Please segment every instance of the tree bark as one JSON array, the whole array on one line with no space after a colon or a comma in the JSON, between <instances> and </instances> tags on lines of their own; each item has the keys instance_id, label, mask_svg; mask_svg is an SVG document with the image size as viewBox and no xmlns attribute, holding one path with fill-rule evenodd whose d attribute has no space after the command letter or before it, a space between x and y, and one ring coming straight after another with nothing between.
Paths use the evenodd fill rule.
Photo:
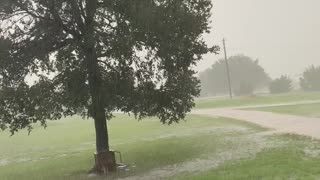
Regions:
<instances>
[{"instance_id":1,"label":"tree bark","mask_svg":"<svg viewBox=\"0 0 320 180\"><path fill-rule=\"evenodd\" d=\"M93 50L89 49L86 54L87 58L87 64L89 84L92 103L91 106L91 116L93 117L95 125L96 137L96 147L97 153L109 151L108 136L108 134L106 118L104 106L104 101L102 89L103 87L101 75L99 71L99 69L95 55L94 48Z\"/></svg>"}]
</instances>

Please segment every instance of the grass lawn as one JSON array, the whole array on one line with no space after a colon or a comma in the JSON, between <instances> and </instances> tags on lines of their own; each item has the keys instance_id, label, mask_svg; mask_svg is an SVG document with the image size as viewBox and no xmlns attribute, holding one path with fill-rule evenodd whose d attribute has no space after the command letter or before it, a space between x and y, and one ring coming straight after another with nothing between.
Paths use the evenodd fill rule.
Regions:
<instances>
[{"instance_id":1,"label":"grass lawn","mask_svg":"<svg viewBox=\"0 0 320 180\"><path fill-rule=\"evenodd\" d=\"M120 115L109 123L111 146L114 149L121 151L125 162L130 165L130 171L126 173L122 173L118 176L123 176L138 175L149 171L153 169L194 160L198 158L205 158L217 152L232 150L237 150L240 145L246 144L254 146L251 141L249 135L266 130L257 126L229 119L213 118L197 116L189 116L186 122L170 126L165 125L161 125L157 119L149 119L139 122L128 116ZM23 179L28 179L32 180L43 179L88 179L87 171L93 166L93 153L95 148L94 141L95 137L93 123L91 120L83 120L77 117L72 117L60 121L50 122L46 130L36 126L34 130L29 137L26 131L22 131L10 138L8 133L1 132L0 137L0 180ZM228 140L234 137L240 137L236 141Z\"/></svg>"},{"instance_id":2,"label":"grass lawn","mask_svg":"<svg viewBox=\"0 0 320 180\"><path fill-rule=\"evenodd\" d=\"M320 172L319 159L320 155L320 143L300 136L263 136L267 129L239 121L228 119L199 116L188 116L187 121L171 126L161 125L157 119L149 119L139 122L128 116L119 115L109 123L111 147L122 152L124 162L130 165L130 172L120 172L117 177L139 176L154 177L154 173L160 172L167 179L254 179L278 179L288 179L296 177L317 177ZM71 117L60 121L50 122L47 130L37 127L29 137L27 132L23 131L10 138L8 133L0 132L0 180L35 180L42 179L46 180L69 179L74 180L88 179L87 171L93 166L94 141L95 135L92 121L75 117ZM106 179L102 177L89 177L95 180Z\"/></svg>"},{"instance_id":3,"label":"grass lawn","mask_svg":"<svg viewBox=\"0 0 320 180\"><path fill-rule=\"evenodd\" d=\"M311 104L299 105L281 106L269 107L255 108L255 110L271 112L279 113L284 114L298 115L300 116L315 117L320 118L320 103L316 103L318 104Z\"/></svg>"},{"instance_id":4,"label":"grass lawn","mask_svg":"<svg viewBox=\"0 0 320 180\"><path fill-rule=\"evenodd\" d=\"M210 180L214 179L233 180L251 180L261 179L265 180L290 179L302 179L311 180L320 179L320 158L319 154L320 142L312 140L310 138L292 135L273 136L279 142L284 142L283 146L262 151L253 158L246 159L236 162L230 162L223 165L216 169L204 172L194 175L184 174L171 179L180 180Z\"/></svg>"},{"instance_id":5,"label":"grass lawn","mask_svg":"<svg viewBox=\"0 0 320 180\"><path fill-rule=\"evenodd\" d=\"M211 108L232 107L236 107L252 105L277 104L275 103L287 103L301 101L320 100L320 92L295 92L291 93L276 95L269 95L253 97L235 97L233 100L226 98L206 99L198 100L196 102L196 109Z\"/></svg>"}]
</instances>

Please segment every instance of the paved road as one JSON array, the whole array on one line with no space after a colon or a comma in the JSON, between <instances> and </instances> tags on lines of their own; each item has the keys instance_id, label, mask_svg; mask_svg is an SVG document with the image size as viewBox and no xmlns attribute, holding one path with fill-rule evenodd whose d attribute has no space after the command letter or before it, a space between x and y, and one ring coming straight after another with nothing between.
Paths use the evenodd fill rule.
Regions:
<instances>
[{"instance_id":1,"label":"paved road","mask_svg":"<svg viewBox=\"0 0 320 180\"><path fill-rule=\"evenodd\" d=\"M206 115L217 117L223 117L237 119L241 120L260 125L264 127L272 129L277 132L286 133L294 133L296 134L310 136L315 138L320 139L320 118L311 118L299 116L278 114L269 112L265 112L250 110L241 110L238 108L222 108L218 109L205 109L193 110L191 114ZM298 104L304 104L302 103L291 103L291 105ZM310 103L305 103L308 104Z\"/></svg>"}]
</instances>

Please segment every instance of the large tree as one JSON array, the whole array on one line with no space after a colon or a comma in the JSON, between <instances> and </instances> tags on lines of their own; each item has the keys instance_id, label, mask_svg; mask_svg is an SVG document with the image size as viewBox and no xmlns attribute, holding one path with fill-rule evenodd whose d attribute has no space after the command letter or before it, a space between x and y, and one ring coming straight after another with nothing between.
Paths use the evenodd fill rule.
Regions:
<instances>
[{"instance_id":1,"label":"large tree","mask_svg":"<svg viewBox=\"0 0 320 180\"><path fill-rule=\"evenodd\" d=\"M210 0L2 0L0 7L1 32L0 73L0 127L4 129L9 128L12 133L24 128L32 129L32 124L38 122L45 126L47 121L59 119L64 116L80 114L84 117L92 117L95 123L97 159L95 167L95 171L114 170L113 155L109 153L109 144L106 120L111 119L113 111L121 111L127 113L132 113L138 118L149 116L158 116L163 124L177 122L185 117L186 113L194 106L193 98L199 94L199 83L192 68L208 51L216 51L216 47L208 48L201 35L209 32L209 18L212 5ZM28 75L36 75L40 79L32 85L25 82Z\"/></svg>"},{"instance_id":2,"label":"large tree","mask_svg":"<svg viewBox=\"0 0 320 180\"><path fill-rule=\"evenodd\" d=\"M270 78L263 68L259 65L259 61L244 55L236 55L232 56L228 59L231 78L232 91L238 95L247 95L254 92L248 92L253 91L258 88L262 88L267 87L271 79ZM212 67L200 73L201 87L201 91L202 96L207 96L221 94L226 94L228 91L228 82L226 68L226 64L224 59L220 59L212 65Z\"/></svg>"}]
</instances>

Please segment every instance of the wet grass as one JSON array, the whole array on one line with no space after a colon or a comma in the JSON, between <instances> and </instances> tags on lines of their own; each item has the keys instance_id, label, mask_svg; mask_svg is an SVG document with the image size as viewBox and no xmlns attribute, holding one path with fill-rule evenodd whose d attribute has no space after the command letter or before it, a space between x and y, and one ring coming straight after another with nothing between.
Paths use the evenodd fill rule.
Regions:
<instances>
[{"instance_id":1,"label":"wet grass","mask_svg":"<svg viewBox=\"0 0 320 180\"><path fill-rule=\"evenodd\" d=\"M266 180L283 179L307 179L314 180L320 178L320 154L319 150L320 146L320 141L315 141L309 138L295 135L283 135L273 137L279 143L283 143L284 145L280 147L265 150L259 153L253 158L244 159L236 162L229 162L215 169L197 174L186 174L171 178L177 180L210 180L214 179L233 180L242 180L244 179L249 180L262 179Z\"/></svg>"},{"instance_id":2,"label":"wet grass","mask_svg":"<svg viewBox=\"0 0 320 180\"><path fill-rule=\"evenodd\" d=\"M128 116L120 115L109 123L111 147L122 152L124 162L130 165L130 172L120 172L116 177L140 176L161 168L178 169L180 165L190 162L194 162L200 159L221 159L221 153L237 157L239 152L245 155L239 159L227 160L214 169L204 172L192 173L188 171L176 175L172 179L307 179L317 179L320 174L320 167L319 163L320 157L320 142L306 137L291 135L272 136L265 139L260 139L258 134L266 132L266 129L250 124L235 120L202 116L188 116L187 121L174 126L161 125L157 119L149 119L139 122ZM28 137L26 132L22 132L10 138L8 133L0 132L0 159L3 164L0 166L0 180L34 180L43 179L48 180L65 179L72 180L91 179L95 180L106 179L105 177L88 177L87 171L93 166L94 136L93 124L91 120L83 120L78 117L73 117L61 121L51 122L46 130L36 127L34 132ZM249 150L257 148L266 142L272 145L262 145L264 150L256 154ZM9 163L4 165L4 159Z\"/></svg>"},{"instance_id":3,"label":"wet grass","mask_svg":"<svg viewBox=\"0 0 320 180\"><path fill-rule=\"evenodd\" d=\"M271 112L283 114L297 115L302 116L311 117L315 117L320 118L320 103L316 103L317 104L294 105L286 106L264 107L260 108L255 108L254 110Z\"/></svg>"},{"instance_id":4,"label":"wet grass","mask_svg":"<svg viewBox=\"0 0 320 180\"><path fill-rule=\"evenodd\" d=\"M320 92L294 92L290 93L277 95L268 95L253 97L236 97L233 99L225 98L207 99L197 100L196 103L196 109L214 108L229 107L238 107L242 106L259 105L275 104L280 103L286 103L302 101L319 100L320 100Z\"/></svg>"},{"instance_id":5,"label":"wet grass","mask_svg":"<svg viewBox=\"0 0 320 180\"><path fill-rule=\"evenodd\" d=\"M135 175L147 172L153 169L184 162L203 157L215 152L236 148L236 144L241 143L243 144L250 143L250 139L245 138L236 143L226 143L226 138L229 138L248 135L253 133L265 131L266 130L257 126L234 120L218 118L212 118L201 116L189 116L185 122L171 126L161 125L157 119L149 119L139 122L130 117L121 115L109 122L111 147L122 152L125 163L129 164L131 168L129 172L118 175L123 176ZM0 137L0 180L25 179L31 180L44 179L88 179L87 173L93 164L93 153L95 148L94 141L95 136L92 120L83 120L78 117L74 117L65 119L61 121L51 122L46 130L36 127L29 137L25 130L10 138L8 133L1 132Z\"/></svg>"}]
</instances>

